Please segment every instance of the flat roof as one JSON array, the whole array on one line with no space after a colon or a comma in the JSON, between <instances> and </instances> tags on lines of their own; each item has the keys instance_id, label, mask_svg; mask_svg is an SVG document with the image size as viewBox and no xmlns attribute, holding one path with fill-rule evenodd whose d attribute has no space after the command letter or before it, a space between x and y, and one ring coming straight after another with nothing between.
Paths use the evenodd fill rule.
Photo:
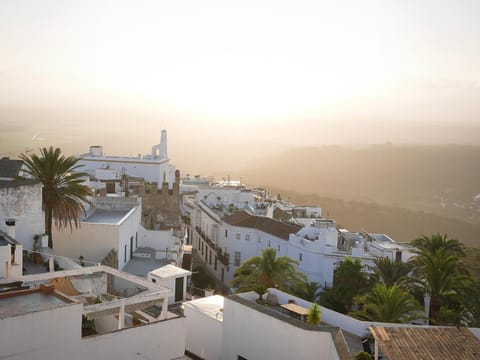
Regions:
<instances>
[{"instance_id":1,"label":"flat roof","mask_svg":"<svg viewBox=\"0 0 480 360\"><path fill-rule=\"evenodd\" d=\"M162 279L166 279L170 278L183 276L187 275L191 275L191 272L182 268L176 266L171 264L169 264L162 267L156 269L149 272L149 274L156 276Z\"/></svg>"},{"instance_id":2,"label":"flat roof","mask_svg":"<svg viewBox=\"0 0 480 360\"><path fill-rule=\"evenodd\" d=\"M371 326L370 330L382 353L388 360L405 359L446 360L451 358L470 360L479 359L480 355L480 341L468 328L446 327L420 327L416 326L408 327L375 327Z\"/></svg>"},{"instance_id":3,"label":"flat roof","mask_svg":"<svg viewBox=\"0 0 480 360\"><path fill-rule=\"evenodd\" d=\"M223 317L224 297L219 295L214 295L206 297L186 302L183 305L202 313L207 316L211 318L219 321L223 321Z\"/></svg>"},{"instance_id":4,"label":"flat roof","mask_svg":"<svg viewBox=\"0 0 480 360\"><path fill-rule=\"evenodd\" d=\"M83 221L85 222L90 223L115 224L119 223L128 213L132 209L126 210L111 210L97 209Z\"/></svg>"},{"instance_id":5,"label":"flat roof","mask_svg":"<svg viewBox=\"0 0 480 360\"><path fill-rule=\"evenodd\" d=\"M29 313L38 311L42 311L51 309L72 303L64 300L58 297L54 294L48 294L38 291L34 292L28 291L20 291L13 293L6 293L2 295L7 297L0 297L0 318L5 318Z\"/></svg>"},{"instance_id":6,"label":"flat roof","mask_svg":"<svg viewBox=\"0 0 480 360\"><path fill-rule=\"evenodd\" d=\"M168 264L170 260L164 258L158 259L156 257L156 251L152 248L139 247L135 252L132 258L128 262L125 266L122 271L131 274L144 277L151 271ZM136 257L136 253L150 254L150 257Z\"/></svg>"}]
</instances>

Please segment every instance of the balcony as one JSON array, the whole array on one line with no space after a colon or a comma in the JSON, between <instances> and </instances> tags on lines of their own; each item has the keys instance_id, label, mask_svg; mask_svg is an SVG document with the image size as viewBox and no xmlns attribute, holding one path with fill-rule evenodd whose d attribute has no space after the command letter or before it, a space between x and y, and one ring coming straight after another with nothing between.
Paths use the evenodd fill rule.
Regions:
<instances>
[{"instance_id":1,"label":"balcony","mask_svg":"<svg viewBox=\"0 0 480 360\"><path fill-rule=\"evenodd\" d=\"M218 247L220 248L217 248L217 256L219 261L225 266L229 266L230 260L230 255L227 251L223 252L222 248Z\"/></svg>"},{"instance_id":2,"label":"balcony","mask_svg":"<svg viewBox=\"0 0 480 360\"><path fill-rule=\"evenodd\" d=\"M217 243L215 242L206 235L199 226L196 226L195 229L200 237L213 249L216 250L217 248Z\"/></svg>"}]
</instances>

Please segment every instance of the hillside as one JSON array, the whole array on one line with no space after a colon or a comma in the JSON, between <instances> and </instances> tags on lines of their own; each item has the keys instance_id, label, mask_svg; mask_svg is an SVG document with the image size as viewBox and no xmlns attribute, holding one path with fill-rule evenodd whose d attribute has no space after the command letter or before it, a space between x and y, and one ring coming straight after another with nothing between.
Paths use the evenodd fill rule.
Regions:
<instances>
[{"instance_id":1,"label":"hillside","mask_svg":"<svg viewBox=\"0 0 480 360\"><path fill-rule=\"evenodd\" d=\"M480 192L480 146L442 145L435 146L407 145L392 145L386 144L359 147L333 146L297 148L276 156L262 159L241 173L250 183L294 191L299 195L312 194L327 198L338 199L411 210L417 213L425 212L442 216L435 222L442 222L443 217L456 219L463 222L480 224L480 198L474 199ZM392 219L391 226L395 227L396 220Z\"/></svg>"}]
</instances>

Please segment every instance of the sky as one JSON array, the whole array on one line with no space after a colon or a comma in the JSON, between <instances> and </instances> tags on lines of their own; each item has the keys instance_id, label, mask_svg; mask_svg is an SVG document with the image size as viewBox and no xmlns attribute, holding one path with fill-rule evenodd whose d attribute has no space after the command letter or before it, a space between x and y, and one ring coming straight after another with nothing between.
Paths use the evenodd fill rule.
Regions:
<instances>
[{"instance_id":1,"label":"sky","mask_svg":"<svg viewBox=\"0 0 480 360\"><path fill-rule=\"evenodd\" d=\"M167 127L173 152L185 159L205 147L235 151L267 151L284 146L313 145L328 143L373 143L378 142L477 143L480 125L480 2L476 0L430 0L250 1L183 1L136 1L0 0L0 127L0 153L10 154L49 143L66 146L70 152L83 152L89 142L95 141L110 146L111 152L144 153L159 140L160 128Z\"/></svg>"}]
</instances>

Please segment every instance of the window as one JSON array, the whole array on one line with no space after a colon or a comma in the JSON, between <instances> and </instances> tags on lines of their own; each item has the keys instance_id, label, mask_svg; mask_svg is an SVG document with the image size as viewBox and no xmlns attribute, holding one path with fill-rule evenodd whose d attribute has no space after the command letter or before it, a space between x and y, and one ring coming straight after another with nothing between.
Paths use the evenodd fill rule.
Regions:
<instances>
[{"instance_id":1,"label":"window","mask_svg":"<svg viewBox=\"0 0 480 360\"><path fill-rule=\"evenodd\" d=\"M241 253L236 251L235 250L234 257L234 266L238 267L240 266L241 258Z\"/></svg>"},{"instance_id":2,"label":"window","mask_svg":"<svg viewBox=\"0 0 480 360\"><path fill-rule=\"evenodd\" d=\"M303 254L301 253L299 253L299 261L302 261L303 259Z\"/></svg>"},{"instance_id":3,"label":"window","mask_svg":"<svg viewBox=\"0 0 480 360\"><path fill-rule=\"evenodd\" d=\"M228 237L228 231L229 230L225 229L225 237Z\"/></svg>"},{"instance_id":4,"label":"window","mask_svg":"<svg viewBox=\"0 0 480 360\"><path fill-rule=\"evenodd\" d=\"M241 236L241 234L240 233L236 233L236 239L239 240L240 240Z\"/></svg>"},{"instance_id":5,"label":"window","mask_svg":"<svg viewBox=\"0 0 480 360\"><path fill-rule=\"evenodd\" d=\"M210 249L209 254L209 265L212 265L212 252Z\"/></svg>"},{"instance_id":6,"label":"window","mask_svg":"<svg viewBox=\"0 0 480 360\"><path fill-rule=\"evenodd\" d=\"M250 235L248 234L245 235L245 240L250 240Z\"/></svg>"},{"instance_id":7,"label":"window","mask_svg":"<svg viewBox=\"0 0 480 360\"><path fill-rule=\"evenodd\" d=\"M280 245L277 246L277 251L280 252L281 248L280 249Z\"/></svg>"},{"instance_id":8,"label":"window","mask_svg":"<svg viewBox=\"0 0 480 360\"><path fill-rule=\"evenodd\" d=\"M124 248L124 261L126 264L127 260L127 245L125 245Z\"/></svg>"},{"instance_id":9,"label":"window","mask_svg":"<svg viewBox=\"0 0 480 360\"><path fill-rule=\"evenodd\" d=\"M269 239L268 243L268 247L271 247L271 243Z\"/></svg>"},{"instance_id":10,"label":"window","mask_svg":"<svg viewBox=\"0 0 480 360\"><path fill-rule=\"evenodd\" d=\"M153 283L156 283L156 279L153 278L151 279Z\"/></svg>"},{"instance_id":11,"label":"window","mask_svg":"<svg viewBox=\"0 0 480 360\"><path fill-rule=\"evenodd\" d=\"M214 259L214 270L217 270L217 256L215 256Z\"/></svg>"},{"instance_id":12,"label":"window","mask_svg":"<svg viewBox=\"0 0 480 360\"><path fill-rule=\"evenodd\" d=\"M135 248L138 248L138 232L136 232L135 237Z\"/></svg>"}]
</instances>

